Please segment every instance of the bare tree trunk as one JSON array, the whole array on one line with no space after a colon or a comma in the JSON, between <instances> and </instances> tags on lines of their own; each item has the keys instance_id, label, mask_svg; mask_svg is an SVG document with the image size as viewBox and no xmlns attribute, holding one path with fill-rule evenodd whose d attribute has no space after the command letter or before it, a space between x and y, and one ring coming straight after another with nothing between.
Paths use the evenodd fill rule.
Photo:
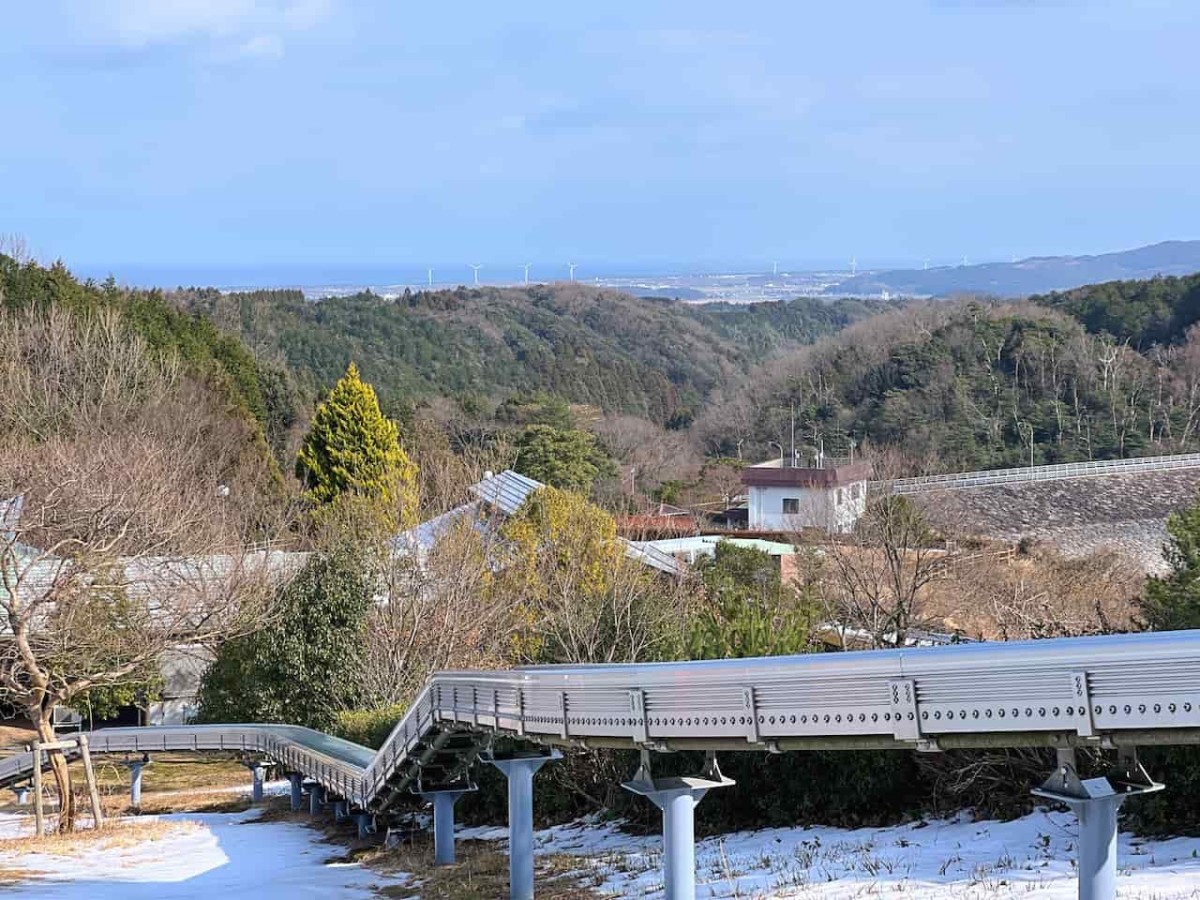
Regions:
<instances>
[{"instance_id":1,"label":"bare tree trunk","mask_svg":"<svg viewBox=\"0 0 1200 900\"><path fill-rule=\"evenodd\" d=\"M59 814L58 832L67 833L74 831L76 823L76 809L69 768L64 754L61 749L46 751L59 795ZM58 739L51 724L53 705L35 707L29 711L40 741L44 744L55 743Z\"/></svg>"}]
</instances>

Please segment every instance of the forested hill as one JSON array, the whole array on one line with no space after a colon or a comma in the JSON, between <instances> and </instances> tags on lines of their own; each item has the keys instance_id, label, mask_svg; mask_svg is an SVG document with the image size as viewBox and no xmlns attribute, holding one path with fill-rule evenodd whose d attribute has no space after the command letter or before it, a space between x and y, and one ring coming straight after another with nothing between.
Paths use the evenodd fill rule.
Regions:
<instances>
[{"instance_id":1,"label":"forested hill","mask_svg":"<svg viewBox=\"0 0 1200 900\"><path fill-rule=\"evenodd\" d=\"M1106 333L1092 334L1073 316L1031 303L944 302L915 305L854 324L841 334L760 372L752 386L713 405L697 423L695 432L708 454L734 454L739 441L756 454L769 454L768 441L786 441L791 406L795 404L798 436L806 443L821 434L827 451L844 455L850 439L899 449L910 472L937 472L1026 465L1075 460L1116 458L1200 449L1200 335L1193 330L1182 344L1137 348ZM1090 313L1105 321L1120 321L1120 303L1107 306L1098 298ZM1121 338L1138 333L1136 328L1113 325Z\"/></svg>"},{"instance_id":2,"label":"forested hill","mask_svg":"<svg viewBox=\"0 0 1200 900\"><path fill-rule=\"evenodd\" d=\"M176 354L190 373L202 379L226 399L231 409L255 420L261 433L278 456L288 441L288 433L298 419L302 400L290 372L283 365L256 358L236 336L221 332L205 317L186 313L165 299L161 291L128 291L117 286L111 279L103 284L79 281L60 262L46 267L32 261L20 261L0 253L0 309L14 310L30 307L58 307L74 314L86 315L109 309L120 313L126 323L145 340L151 351Z\"/></svg>"},{"instance_id":3,"label":"forested hill","mask_svg":"<svg viewBox=\"0 0 1200 900\"><path fill-rule=\"evenodd\" d=\"M434 395L496 400L514 393L545 392L610 411L633 413L663 424L686 424L707 396L782 347L804 343L834 332L877 308L858 301L827 302L811 300L753 306L693 306L670 301L645 300L581 285L551 285L517 289L482 288L418 293L391 300L369 293L310 302L297 291L268 291L223 295L213 290L180 291L171 298L189 311L201 313L258 350L279 354L316 389L331 385L353 359L391 410Z\"/></svg>"},{"instance_id":4,"label":"forested hill","mask_svg":"<svg viewBox=\"0 0 1200 900\"><path fill-rule=\"evenodd\" d=\"M1146 348L1154 344L1174 344L1182 340L1188 328L1200 320L1200 274L1183 277L1165 277L1139 281L1119 281L1093 285L1031 298L1034 302L1066 313L1079 320L1093 333L1105 333L1122 342L1127 341L1138 347Z\"/></svg>"},{"instance_id":5,"label":"forested hill","mask_svg":"<svg viewBox=\"0 0 1200 900\"><path fill-rule=\"evenodd\" d=\"M1130 250L1091 256L1069 256L1035 257L1016 261L867 273L841 282L837 287L838 293L877 294L882 290L912 296L952 296L971 292L1004 297L1025 296L1121 279L1149 279L1162 276L1182 276L1200 272L1200 241L1169 241Z\"/></svg>"}]
</instances>

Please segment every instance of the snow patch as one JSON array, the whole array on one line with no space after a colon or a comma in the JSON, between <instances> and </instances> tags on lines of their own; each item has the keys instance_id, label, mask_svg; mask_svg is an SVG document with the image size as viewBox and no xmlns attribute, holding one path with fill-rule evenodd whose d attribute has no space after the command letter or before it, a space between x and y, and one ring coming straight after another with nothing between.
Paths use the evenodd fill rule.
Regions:
<instances>
[{"instance_id":1,"label":"snow patch","mask_svg":"<svg viewBox=\"0 0 1200 900\"><path fill-rule=\"evenodd\" d=\"M186 814L139 818L198 823L201 827L129 847L100 847L72 857L37 853L0 853L0 866L41 873L6 890L6 896L61 900L190 900L197 898L254 898L258 900L291 900L295 898L367 898L377 896L374 887L405 880L380 875L355 864L327 864L339 849L322 842L319 832L299 824L284 822L257 822L259 809L235 814ZM9 836L32 833L28 815L0 814L0 835Z\"/></svg>"},{"instance_id":2,"label":"snow patch","mask_svg":"<svg viewBox=\"0 0 1200 900\"><path fill-rule=\"evenodd\" d=\"M1070 813L1039 812L1011 822L973 821L966 817L874 829L790 828L734 833L701 841L697 846L697 898L796 899L847 900L851 898L900 897L909 900L1002 900L1033 897L1045 900L1074 900L1078 894L1075 873L1076 820ZM543 830L536 834L537 852L578 856L580 871L603 895L626 898L662 898L661 838L626 835L617 826L592 821ZM1200 839L1184 838L1150 842L1122 834L1119 849L1119 891L1128 900L1180 900L1200 897ZM504 829L466 829L462 839L503 840Z\"/></svg>"}]
</instances>

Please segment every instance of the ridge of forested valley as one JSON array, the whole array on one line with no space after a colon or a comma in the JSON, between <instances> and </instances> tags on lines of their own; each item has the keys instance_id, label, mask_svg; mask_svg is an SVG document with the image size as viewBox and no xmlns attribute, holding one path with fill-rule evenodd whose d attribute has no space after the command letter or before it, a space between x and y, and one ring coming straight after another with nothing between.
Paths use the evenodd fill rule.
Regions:
<instances>
[{"instance_id":1,"label":"ridge of forested valley","mask_svg":"<svg viewBox=\"0 0 1200 900\"><path fill-rule=\"evenodd\" d=\"M76 280L62 264L48 267L6 259L0 270L6 306L39 303L120 308L152 345L173 348L253 419L281 465L289 467L296 436L320 395L354 362L379 392L384 409L405 421L433 421L457 435L502 432L539 424L590 430L617 467L636 466L642 491L698 480L706 459L770 457L770 441L788 441L794 411L798 443L844 454L851 443L891 447L905 472L947 471L1021 464L1032 458L1040 463L1181 451L1200 446L1200 276L1110 283L1016 301L969 298L908 303L804 298L788 303L698 305L632 297L579 284L424 292L388 299L369 293L310 302L298 290L224 294L212 289L136 290Z\"/></svg>"}]
</instances>

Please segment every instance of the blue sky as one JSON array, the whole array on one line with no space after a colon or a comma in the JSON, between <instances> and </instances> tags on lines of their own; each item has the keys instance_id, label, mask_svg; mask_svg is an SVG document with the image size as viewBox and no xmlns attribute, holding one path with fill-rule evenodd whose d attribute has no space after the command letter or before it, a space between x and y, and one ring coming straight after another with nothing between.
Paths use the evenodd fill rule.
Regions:
<instances>
[{"instance_id":1,"label":"blue sky","mask_svg":"<svg viewBox=\"0 0 1200 900\"><path fill-rule=\"evenodd\" d=\"M377 0L44 0L10 5L1 36L0 232L23 234L35 252L95 271L133 266L369 266L591 262L677 267L826 264L856 256L862 265L1104 251L1173 238L1200 238L1200 4L1194 0L1126 2L769 2L431 3Z\"/></svg>"}]
</instances>

